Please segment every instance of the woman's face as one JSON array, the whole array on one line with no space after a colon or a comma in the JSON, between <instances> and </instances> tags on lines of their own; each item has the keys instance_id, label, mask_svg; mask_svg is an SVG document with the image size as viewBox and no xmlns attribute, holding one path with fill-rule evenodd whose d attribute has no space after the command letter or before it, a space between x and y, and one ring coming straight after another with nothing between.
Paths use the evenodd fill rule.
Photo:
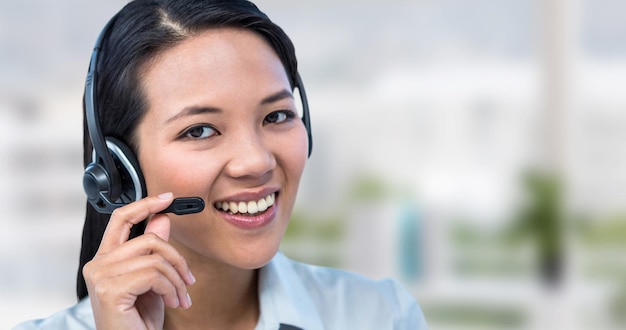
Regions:
<instances>
[{"instance_id":1,"label":"woman's face","mask_svg":"<svg viewBox=\"0 0 626 330\"><path fill-rule=\"evenodd\" d=\"M198 34L165 51L146 65L140 77L148 109L137 129L138 157L144 174L149 196L171 191L177 197L198 196L204 199L206 206L204 212L182 216L169 215L172 221L170 239L189 258L194 257L207 258L241 268L251 269L261 267L271 259L278 249L294 204L301 175L306 161L308 144L305 128L296 112L295 102L284 67L272 48L259 36L252 32L238 29L214 29Z\"/></svg>"}]
</instances>

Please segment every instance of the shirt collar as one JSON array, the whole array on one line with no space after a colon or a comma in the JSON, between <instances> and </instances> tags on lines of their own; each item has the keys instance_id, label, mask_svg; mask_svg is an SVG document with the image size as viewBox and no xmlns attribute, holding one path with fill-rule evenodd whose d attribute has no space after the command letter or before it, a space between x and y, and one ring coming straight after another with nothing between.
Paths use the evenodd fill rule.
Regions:
<instances>
[{"instance_id":1,"label":"shirt collar","mask_svg":"<svg viewBox=\"0 0 626 330\"><path fill-rule=\"evenodd\" d=\"M289 326L304 329L323 329L323 325L317 309L304 285L292 266L292 262L283 255L282 253L278 252L269 263L260 270L259 281L260 318L257 326L255 330L264 330L286 328Z\"/></svg>"}]
</instances>

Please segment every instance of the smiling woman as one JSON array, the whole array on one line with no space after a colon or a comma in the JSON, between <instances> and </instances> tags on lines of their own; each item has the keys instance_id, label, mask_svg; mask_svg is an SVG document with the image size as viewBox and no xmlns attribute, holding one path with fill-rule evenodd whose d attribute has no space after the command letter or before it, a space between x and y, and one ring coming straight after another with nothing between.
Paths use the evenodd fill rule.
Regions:
<instances>
[{"instance_id":1,"label":"smiling woman","mask_svg":"<svg viewBox=\"0 0 626 330\"><path fill-rule=\"evenodd\" d=\"M241 329L426 329L424 318L416 301L393 280L375 281L351 273L303 264L286 258L278 250L294 206L300 180L311 146L307 105L302 119L298 117L293 92L296 88L306 104L306 97L298 74L294 48L287 35L248 1L154 0L135 0L123 8L106 27L97 41L87 81L85 97L85 187L88 199L77 288L79 303L46 319L24 322L17 329L43 328L156 329L166 328ZM196 195L208 206L185 215L162 212L177 198Z\"/></svg>"},{"instance_id":2,"label":"smiling woman","mask_svg":"<svg viewBox=\"0 0 626 330\"><path fill-rule=\"evenodd\" d=\"M307 158L307 137L304 125L295 115L296 110L289 80L282 64L270 45L254 32L231 28L214 28L203 32L163 52L142 71L141 79L148 110L137 129L138 159L145 177L148 194L171 191L178 196L202 196L209 205L229 205L229 211L209 207L202 213L179 219L173 218L171 244L186 248L210 260L248 269L262 267L275 254L286 228L294 203L299 181ZM273 196L278 196L272 206L259 213L257 201L267 199L273 202ZM247 209L247 205L257 209L252 215Z\"/></svg>"}]
</instances>

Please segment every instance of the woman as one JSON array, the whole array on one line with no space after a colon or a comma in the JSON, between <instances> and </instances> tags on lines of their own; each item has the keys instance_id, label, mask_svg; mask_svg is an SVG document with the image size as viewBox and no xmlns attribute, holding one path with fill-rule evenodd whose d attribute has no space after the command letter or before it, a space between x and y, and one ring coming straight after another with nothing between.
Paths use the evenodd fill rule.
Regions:
<instances>
[{"instance_id":1,"label":"woman","mask_svg":"<svg viewBox=\"0 0 626 330\"><path fill-rule=\"evenodd\" d=\"M97 43L86 85L85 162L85 187L90 203L87 208L78 280L79 304L48 318L22 324L18 328L179 329L426 329L425 321L416 301L394 281L372 281L351 273L307 265L290 260L277 252L294 204L301 175L311 147L308 118L299 119L293 94L294 88L302 90L293 45L284 32L248 1L158 0L134 0L124 7L105 28ZM169 212L175 197L198 196L206 205L202 211L193 204L190 214L179 215Z\"/></svg>"}]
</instances>

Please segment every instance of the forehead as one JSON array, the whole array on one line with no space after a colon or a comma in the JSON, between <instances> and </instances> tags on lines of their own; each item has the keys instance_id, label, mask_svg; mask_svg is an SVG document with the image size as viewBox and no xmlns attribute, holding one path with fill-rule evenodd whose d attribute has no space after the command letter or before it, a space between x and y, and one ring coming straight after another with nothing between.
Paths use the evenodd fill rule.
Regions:
<instances>
[{"instance_id":1,"label":"forehead","mask_svg":"<svg viewBox=\"0 0 626 330\"><path fill-rule=\"evenodd\" d=\"M289 82L287 75L280 59L270 45L260 36L253 32L241 29L229 28L207 30L184 40L175 46L162 52L147 64L140 73L140 80L144 94L147 98L148 102L163 98L180 100L200 94L206 96L226 91L252 89L262 91L265 87L269 91L288 88Z\"/></svg>"}]
</instances>

